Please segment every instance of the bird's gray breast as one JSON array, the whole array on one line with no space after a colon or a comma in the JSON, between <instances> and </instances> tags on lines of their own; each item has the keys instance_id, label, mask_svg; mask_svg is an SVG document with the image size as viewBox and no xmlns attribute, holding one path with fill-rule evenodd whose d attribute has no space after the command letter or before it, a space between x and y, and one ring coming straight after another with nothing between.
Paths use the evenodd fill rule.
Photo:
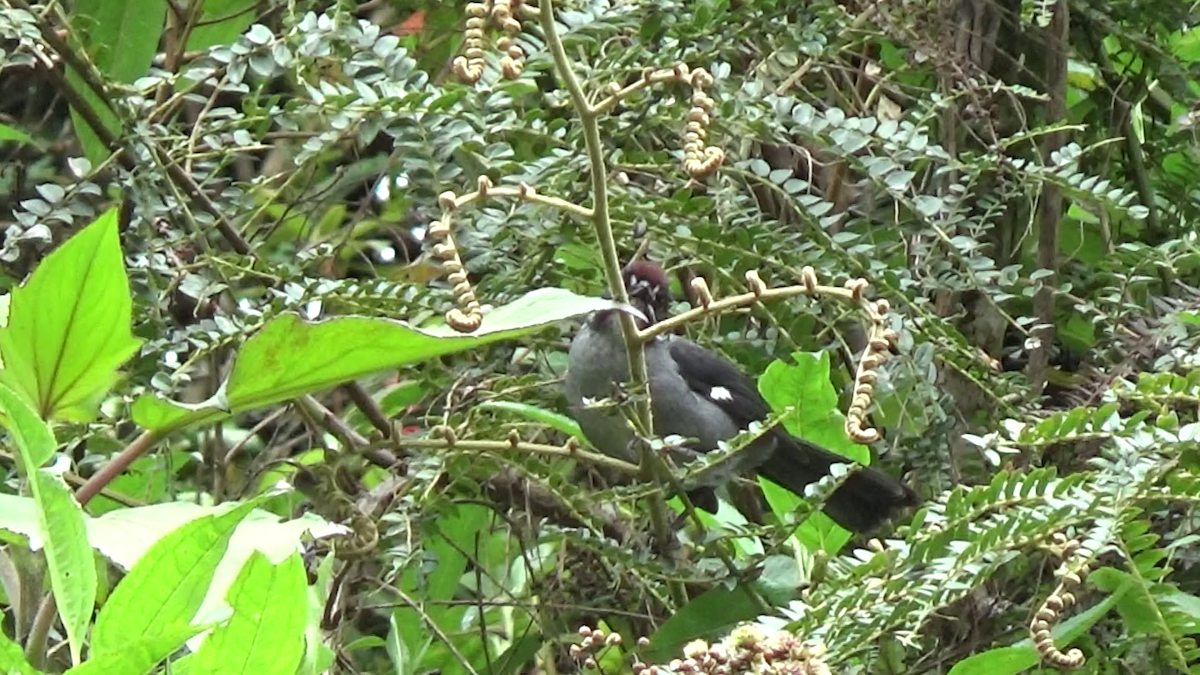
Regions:
<instances>
[{"instance_id":1,"label":"bird's gray breast","mask_svg":"<svg viewBox=\"0 0 1200 675\"><path fill-rule=\"evenodd\" d=\"M591 321L581 329L572 343L569 355L569 365L565 380L565 390L573 415L590 442L606 454L637 462L629 446L633 433L625 418L617 408L586 408L583 399L601 399L613 397L617 384L628 381L628 362L624 343L614 316L605 321ZM733 437L739 430L730 418L715 404L694 392L680 373L668 347L668 337L650 342L645 348L655 432L660 437L675 435L696 439L691 445L700 452L714 449L720 441Z\"/></svg>"}]
</instances>

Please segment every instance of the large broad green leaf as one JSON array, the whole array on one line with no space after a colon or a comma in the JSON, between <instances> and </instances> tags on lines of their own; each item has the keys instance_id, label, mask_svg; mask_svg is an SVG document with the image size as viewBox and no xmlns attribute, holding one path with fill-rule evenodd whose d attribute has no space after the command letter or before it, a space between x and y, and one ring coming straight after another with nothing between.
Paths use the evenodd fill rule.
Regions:
<instances>
[{"instance_id":1,"label":"large broad green leaf","mask_svg":"<svg viewBox=\"0 0 1200 675\"><path fill-rule=\"evenodd\" d=\"M119 652L129 641L139 636L153 637L167 627L191 622L204 600L217 567L224 556L230 540L237 526L256 505L256 500L234 506L221 515L210 515L192 521L156 542L117 586L97 617L92 635L91 654L101 656Z\"/></svg>"},{"instance_id":2,"label":"large broad green leaf","mask_svg":"<svg viewBox=\"0 0 1200 675\"><path fill-rule=\"evenodd\" d=\"M30 406L28 402L7 385L0 383L0 405L8 419L8 427L16 442L22 473L27 476L31 476L54 455L57 445L52 431Z\"/></svg>"},{"instance_id":3,"label":"large broad green leaf","mask_svg":"<svg viewBox=\"0 0 1200 675\"><path fill-rule=\"evenodd\" d=\"M88 542L83 511L60 476L39 466L54 454L56 444L52 432L23 398L6 386L0 383L0 404L8 418L10 431L15 439L24 473L28 477L38 520L38 533L47 542L46 558L51 584L66 631L73 663L79 663L96 596L97 580L91 547Z\"/></svg>"},{"instance_id":4,"label":"large broad green leaf","mask_svg":"<svg viewBox=\"0 0 1200 675\"><path fill-rule=\"evenodd\" d=\"M295 519L280 522L278 515L256 508L238 525L214 574L195 616L204 617L220 614L226 606L225 594L250 556L257 551L264 554L273 562L277 562L302 549L304 541L350 532L344 526L330 523L312 513L307 513ZM124 569L132 569L155 542L184 524L202 517L225 512L223 507L207 507L185 502L176 502L114 511L90 522L91 540L99 552ZM198 647L200 643L198 638L191 646Z\"/></svg>"},{"instance_id":5,"label":"large broad green leaf","mask_svg":"<svg viewBox=\"0 0 1200 675\"><path fill-rule=\"evenodd\" d=\"M1089 575L1089 582L1102 590L1111 592L1116 596L1118 591L1123 591L1115 606L1125 625L1127 632L1140 635L1157 635L1162 629L1162 610L1160 606L1163 601L1170 602L1178 608L1189 613L1195 611L1194 603L1189 601L1187 594L1176 591L1169 594L1154 593L1148 584L1137 582L1134 577L1127 572L1106 566Z\"/></svg>"},{"instance_id":6,"label":"large broad green leaf","mask_svg":"<svg viewBox=\"0 0 1200 675\"><path fill-rule=\"evenodd\" d=\"M123 83L131 83L146 74L158 47L167 8L167 0L77 0L71 4L71 20L73 32L78 37L90 60L107 79ZM98 115L109 133L115 136L121 135L121 125L116 115L101 102L99 98L74 70L67 67L67 77L72 86ZM76 110L72 110L72 120L87 157L95 165L101 164L109 153L97 136Z\"/></svg>"},{"instance_id":7,"label":"large broad green leaf","mask_svg":"<svg viewBox=\"0 0 1200 675\"><path fill-rule=\"evenodd\" d=\"M184 623L156 628L155 633L147 637L130 636L122 646L120 651L99 655L92 655L87 662L67 671L68 675L146 675L159 663L181 647L185 641L210 627L206 625L192 625Z\"/></svg>"},{"instance_id":8,"label":"large broad green leaf","mask_svg":"<svg viewBox=\"0 0 1200 675\"><path fill-rule=\"evenodd\" d=\"M97 576L91 547L88 543L82 510L71 490L60 477L45 469L38 469L30 483L34 496L38 503L43 536L47 537L46 559L58 611L66 630L73 663L79 663L97 593Z\"/></svg>"},{"instance_id":9,"label":"large broad green leaf","mask_svg":"<svg viewBox=\"0 0 1200 675\"><path fill-rule=\"evenodd\" d=\"M216 675L294 675L304 653L307 576L299 553L294 553L276 566L265 555L255 552L247 561L228 593L227 599L234 612L229 621L216 629L204 642L191 665L193 672Z\"/></svg>"},{"instance_id":10,"label":"large broad green leaf","mask_svg":"<svg viewBox=\"0 0 1200 675\"><path fill-rule=\"evenodd\" d=\"M136 352L140 344L130 333L132 303L118 238L116 210L108 211L45 258L25 284L12 292L6 326L0 327L0 358L4 359L0 379L30 401L43 419L63 418L78 421L89 420L98 398L107 392L115 376L115 369Z\"/></svg>"},{"instance_id":11,"label":"large broad green leaf","mask_svg":"<svg viewBox=\"0 0 1200 675\"><path fill-rule=\"evenodd\" d=\"M280 523L278 515L256 508L238 525L214 574L196 616L204 617L220 613L225 605L225 594L246 561L255 552L260 552L273 562L282 560L302 549L304 541L349 532L344 526L330 523L312 513ZM184 525L203 517L226 513L226 506L208 507L186 502L174 502L112 511L96 518L84 516L88 537L92 547L124 570L131 570L147 553L154 544ZM36 504L32 498L0 494L0 530L23 535L27 540L21 543L36 551L43 547L44 541L39 525ZM202 643L197 638L195 647Z\"/></svg>"},{"instance_id":12,"label":"large broad green leaf","mask_svg":"<svg viewBox=\"0 0 1200 675\"><path fill-rule=\"evenodd\" d=\"M240 412L284 401L388 368L394 368L469 349L500 340L522 336L559 321L616 305L610 300L582 296L560 289L543 287L487 314L479 331L465 335L444 324L421 329L399 321L361 317L345 317L316 323L308 322L292 312L270 320L259 333L248 340L237 357L232 371L218 395L200 405L187 405L164 400L152 394L141 396L132 407L135 421L143 427L164 434L194 424L215 421Z\"/></svg>"},{"instance_id":13,"label":"large broad green leaf","mask_svg":"<svg viewBox=\"0 0 1200 675\"><path fill-rule=\"evenodd\" d=\"M791 409L781 422L789 432L859 462L870 463L870 454L868 449L851 441L845 433L845 419L837 405L837 395L829 379L830 367L828 352L812 353L798 352L793 354L794 365L779 361L772 362L758 382L760 391L774 410ZM795 533L799 541L811 550L839 551L851 535L822 513L812 515ZM800 498L777 486L764 484L764 492L773 510L780 514L793 511L800 503Z\"/></svg>"}]
</instances>

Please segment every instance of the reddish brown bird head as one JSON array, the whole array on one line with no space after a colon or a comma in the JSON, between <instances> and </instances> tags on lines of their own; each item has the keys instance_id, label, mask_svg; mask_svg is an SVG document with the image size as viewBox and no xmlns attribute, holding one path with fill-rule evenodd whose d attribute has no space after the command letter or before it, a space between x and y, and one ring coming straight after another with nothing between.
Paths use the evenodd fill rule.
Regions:
<instances>
[{"instance_id":1,"label":"reddish brown bird head","mask_svg":"<svg viewBox=\"0 0 1200 675\"><path fill-rule=\"evenodd\" d=\"M631 304L647 316L650 326L668 317L671 303L671 297L668 278L661 266L648 261L640 260L628 264L622 273Z\"/></svg>"}]
</instances>

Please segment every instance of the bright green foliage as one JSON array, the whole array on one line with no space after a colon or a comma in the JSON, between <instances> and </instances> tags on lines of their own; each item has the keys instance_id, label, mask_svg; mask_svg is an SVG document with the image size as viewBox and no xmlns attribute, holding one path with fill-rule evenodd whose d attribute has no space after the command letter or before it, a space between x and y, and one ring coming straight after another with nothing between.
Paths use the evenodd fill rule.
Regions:
<instances>
[{"instance_id":1,"label":"bright green foliage","mask_svg":"<svg viewBox=\"0 0 1200 675\"><path fill-rule=\"evenodd\" d=\"M191 623L204 599L216 568L224 555L235 528L255 506L254 502L246 502L220 515L208 515L192 521L159 540L130 571L110 596L96 619L92 637L92 654L96 656L119 653L130 639L138 636L151 638L178 625Z\"/></svg>"},{"instance_id":2,"label":"bright green foliage","mask_svg":"<svg viewBox=\"0 0 1200 675\"><path fill-rule=\"evenodd\" d=\"M118 240L116 210L110 210L43 260L26 283L12 292L6 325L0 329L0 358L4 359L0 378L34 405L36 412L45 419L87 420L115 380L115 369L136 352L141 343L130 334L131 298Z\"/></svg>"},{"instance_id":3,"label":"bright green foliage","mask_svg":"<svg viewBox=\"0 0 1200 675\"><path fill-rule=\"evenodd\" d=\"M170 672L324 672L352 660L360 672L512 675L577 669L569 650L585 620L624 637L593 654L606 673L628 672L632 654L669 663L687 642L763 616L824 647L831 672L997 674L1048 670L1029 638L1029 619L1060 584L1056 569L1091 570L1051 629L1058 649L1080 648L1092 672L1199 672L1195 512L1200 486L1199 158L1195 147L1200 36L1192 4L1163 0L1128 3L892 3L540 0L553 17L568 62L554 64L544 23L517 10L524 70L511 81L499 73L501 18L487 16L481 81L456 83L447 64L466 53L464 2L353 3L207 0L177 14L160 0L87 0L0 11L6 80L20 81L0 127L0 192L6 207L0 270L9 320L0 337L15 462L0 462L0 534L10 546L45 550L70 645L45 666L60 673L85 644L91 585L103 606L82 671L151 672L184 641L201 651L173 659ZM770 423L902 477L922 495L921 508L869 539L849 537L818 512L840 476L818 482L804 502L774 485L737 481L717 514L650 516L655 499L683 508L669 487L606 472L553 447L575 433L558 388L574 318L610 304L595 223L540 200L487 197L451 208L445 190L461 196L490 183L594 208L600 179L618 258L639 251L669 266L677 300L697 273L718 298L745 291L750 270L772 286L799 283L805 266L832 287L861 276L890 307L893 353L872 375L869 420L883 436L871 449L851 444L842 428L864 339L858 305L803 297L697 319L684 330L753 374L776 413L714 453L675 469L683 485L733 463ZM312 543L314 586L302 588L295 551L303 508L340 513L351 537L375 544L348 560ZM64 442L58 465L92 477L149 428L152 441L86 519L47 465ZM680 166L688 118L726 159L713 176L692 177ZM478 332L452 333L441 320L467 285L487 311ZM594 116L574 108L558 69L570 69L593 104L624 87L628 96ZM449 226L464 273L431 264L433 220ZM91 565L94 549L131 572L125 580L64 575ZM685 82L638 83L681 66L712 74L701 97ZM1064 561L1061 536L1079 543ZM91 122L114 138L104 148ZM280 495L280 481L306 488Z\"/></svg>"},{"instance_id":4,"label":"bright green foliage","mask_svg":"<svg viewBox=\"0 0 1200 675\"><path fill-rule=\"evenodd\" d=\"M36 508L40 536L45 543L46 561L50 577L50 582L69 640L72 663L79 663L97 593L97 579L91 548L88 542L82 510L59 475L41 466L53 455L56 445L53 434L46 424L24 400L4 384L0 384L0 408L7 414L9 430L15 439L24 474L27 478Z\"/></svg>"},{"instance_id":5,"label":"bright green foliage","mask_svg":"<svg viewBox=\"0 0 1200 675\"><path fill-rule=\"evenodd\" d=\"M226 597L234 612L233 617L207 637L190 666L193 671L221 675L250 675L254 673L288 675L295 673L303 654L305 615L305 573L299 554L295 553L278 564L273 564L266 556L256 552L247 561Z\"/></svg>"},{"instance_id":6,"label":"bright green foliage","mask_svg":"<svg viewBox=\"0 0 1200 675\"><path fill-rule=\"evenodd\" d=\"M534 291L492 313L480 331L460 335L446 324L424 329L396 321L352 316L318 324L306 323L296 314L285 314L266 324L240 351L229 379L213 399L199 406L169 403L148 395L138 400L133 411L136 420L145 427L165 434L191 424L221 420L230 412L241 412L316 391L386 368L401 366L523 335L557 321L612 304L607 300L580 297L559 289L546 288Z\"/></svg>"}]
</instances>

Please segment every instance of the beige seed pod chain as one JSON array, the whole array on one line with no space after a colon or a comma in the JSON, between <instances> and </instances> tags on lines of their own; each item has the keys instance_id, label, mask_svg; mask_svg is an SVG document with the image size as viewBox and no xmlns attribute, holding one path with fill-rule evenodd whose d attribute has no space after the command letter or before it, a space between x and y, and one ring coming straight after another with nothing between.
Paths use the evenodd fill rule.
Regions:
<instances>
[{"instance_id":1,"label":"beige seed pod chain","mask_svg":"<svg viewBox=\"0 0 1200 675\"><path fill-rule=\"evenodd\" d=\"M499 25L505 33L497 42L497 47L505 53L502 57L500 66L502 75L507 79L516 79L524 69L525 54L522 48L515 42L522 28L519 20L514 17L514 12L521 4L521 0L494 0L491 16L493 23Z\"/></svg>"},{"instance_id":2,"label":"beige seed pod chain","mask_svg":"<svg viewBox=\"0 0 1200 675\"><path fill-rule=\"evenodd\" d=\"M445 319L449 325L460 332L468 333L476 330L481 326L483 318L482 308L469 281L451 232L452 217L457 205L454 193L446 192L439 196L439 203L442 209L441 219L432 223L428 231L428 237L434 243L433 254L442 260L448 274L448 280L453 286L454 297L458 307L447 312ZM491 184L487 177L480 177L480 190L485 190L484 183Z\"/></svg>"},{"instance_id":3,"label":"beige seed pod chain","mask_svg":"<svg viewBox=\"0 0 1200 675\"><path fill-rule=\"evenodd\" d=\"M711 114L715 104L714 100L703 91L712 85L713 79L706 69L696 67L686 78L692 88L692 104L688 113L684 136L684 155L683 168L693 180L701 180L713 174L724 161L724 152L720 148L706 145L707 129L711 121ZM681 63L679 69L686 69Z\"/></svg>"},{"instance_id":4,"label":"beige seed pod chain","mask_svg":"<svg viewBox=\"0 0 1200 675\"><path fill-rule=\"evenodd\" d=\"M485 66L484 55L485 39L484 34L491 3L490 2L473 2L468 4L465 11L467 15L463 46L464 54L455 58L452 63L453 72L462 81L466 83L475 83L481 78Z\"/></svg>"},{"instance_id":5,"label":"beige seed pod chain","mask_svg":"<svg viewBox=\"0 0 1200 675\"><path fill-rule=\"evenodd\" d=\"M1062 533L1054 533L1054 544L1062 550L1062 562L1055 574L1061 578L1059 586L1050 594L1034 616L1030 624L1031 637L1042 660L1057 668L1067 670L1077 669L1083 666L1086 660L1081 650L1073 648L1064 653L1055 646L1051 631L1053 624L1059 620L1063 611L1071 608L1076 602L1075 593L1089 570L1090 558L1071 566L1071 558L1082 546L1077 539L1067 539Z\"/></svg>"},{"instance_id":6,"label":"beige seed pod chain","mask_svg":"<svg viewBox=\"0 0 1200 675\"><path fill-rule=\"evenodd\" d=\"M484 72L486 40L485 31L489 21L503 31L503 35L497 40L497 48L503 52L500 63L501 74L507 79L516 79L524 70L526 54L516 41L522 30L521 21L517 18L518 14L527 14L534 9L525 6L523 0L487 0L483 2L473 2L468 4L465 10L467 17L463 43L464 53L453 60L452 71L463 83L474 84L480 80Z\"/></svg>"}]
</instances>

